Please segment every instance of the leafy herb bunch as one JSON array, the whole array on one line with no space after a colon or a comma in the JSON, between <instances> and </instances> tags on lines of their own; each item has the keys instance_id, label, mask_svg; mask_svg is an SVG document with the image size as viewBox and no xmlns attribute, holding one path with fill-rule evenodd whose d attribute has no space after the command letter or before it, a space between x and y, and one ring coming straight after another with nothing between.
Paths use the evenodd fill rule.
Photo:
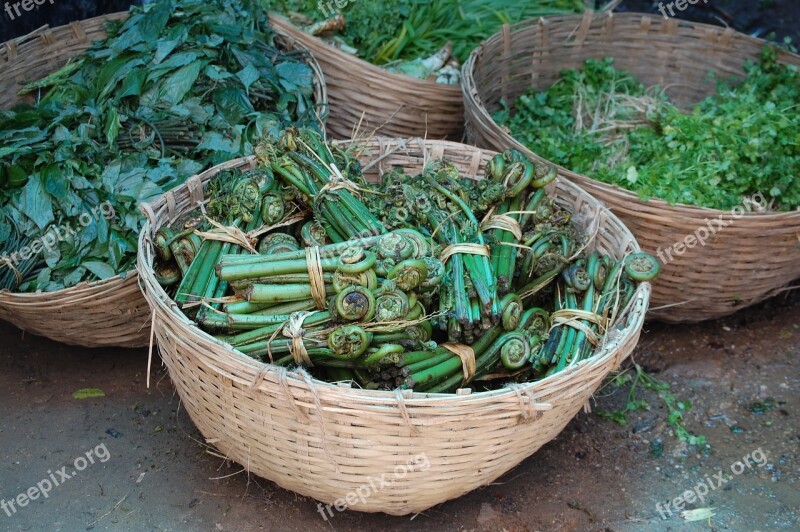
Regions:
<instances>
[{"instance_id":1,"label":"leafy herb bunch","mask_svg":"<svg viewBox=\"0 0 800 532\"><path fill-rule=\"evenodd\" d=\"M670 103L661 92L647 89L629 73L614 68L612 59L586 61L582 69L565 71L557 82L545 91L530 90L495 114L497 122L508 127L512 135L536 153L558 164L601 181L637 192L643 198L656 197L667 201L727 210L741 204L742 198L760 193L769 198L775 211L790 211L800 206L800 78L797 67L778 63L775 47L764 47L758 62L747 64L743 80L718 80L716 94L707 97L687 112Z\"/></svg>"},{"instance_id":2,"label":"leafy herb bunch","mask_svg":"<svg viewBox=\"0 0 800 532\"><path fill-rule=\"evenodd\" d=\"M134 265L140 217L136 206L183 182L186 178L213 165L252 152L255 141L265 135L276 135L287 125L315 126L318 120L313 100L313 73L300 53L277 49L265 13L249 0L169 0L134 8L125 22L108 22L108 36L56 72L25 87L24 92L35 92L36 103L0 112L0 243L0 253L8 259L5 272L0 265L0 287L23 291L51 291L127 271ZM54 224L67 224L107 201L116 211L114 220L100 220L48 247L35 259L20 262L14 254L27 249Z\"/></svg>"}]
</instances>

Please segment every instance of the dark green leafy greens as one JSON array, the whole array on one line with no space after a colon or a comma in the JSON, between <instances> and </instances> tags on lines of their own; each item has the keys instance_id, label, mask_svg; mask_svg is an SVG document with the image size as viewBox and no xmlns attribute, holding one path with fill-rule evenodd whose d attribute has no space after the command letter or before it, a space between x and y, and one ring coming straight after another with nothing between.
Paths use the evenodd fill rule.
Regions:
<instances>
[{"instance_id":1,"label":"dark green leafy greens","mask_svg":"<svg viewBox=\"0 0 800 532\"><path fill-rule=\"evenodd\" d=\"M37 96L36 104L0 111L0 258L0 287L23 291L51 291L130 270L134 265L140 217L137 206L175 186L211 165L252 153L255 142L264 135L276 135L287 125L317 126L318 118L313 99L313 73L300 53L277 49L265 12L247 0L168 0L132 9L127 21L110 23L107 36L63 68L25 88ZM98 215L100 205L110 206L114 216ZM51 236L57 233L57 242L42 246Z\"/></svg>"},{"instance_id":2,"label":"dark green leafy greens","mask_svg":"<svg viewBox=\"0 0 800 532\"><path fill-rule=\"evenodd\" d=\"M742 198L761 194L770 201L774 210L787 211L800 207L800 78L796 67L778 63L775 48L765 47L758 62L747 64L743 80L718 81L717 92L686 112L667 101L663 94L648 90L628 73L614 69L612 59L587 61L582 69L564 71L560 80L545 91L530 90L495 114L495 120L508 128L513 136L540 156L592 178L637 192L642 198L657 197L672 203L681 203L719 209L729 209L742 204Z\"/></svg>"}]
</instances>

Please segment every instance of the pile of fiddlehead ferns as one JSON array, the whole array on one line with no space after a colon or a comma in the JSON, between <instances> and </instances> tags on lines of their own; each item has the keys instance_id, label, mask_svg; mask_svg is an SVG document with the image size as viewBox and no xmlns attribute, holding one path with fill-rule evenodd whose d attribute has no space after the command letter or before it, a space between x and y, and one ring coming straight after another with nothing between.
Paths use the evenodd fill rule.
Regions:
<instances>
[{"instance_id":1,"label":"pile of fiddlehead ferns","mask_svg":"<svg viewBox=\"0 0 800 532\"><path fill-rule=\"evenodd\" d=\"M404 388L430 392L451 392L466 386L483 388L545 377L591 356L616 317L630 302L638 282L650 280L658 273L658 263L647 254L634 254L619 262L595 252L572 222L572 213L560 207L544 188L556 178L555 168L528 160L518 152L508 151L493 157L482 180L463 178L456 167L444 159L430 162L419 175L406 176L399 168L386 173L378 185L366 182L355 153L327 143L313 130L288 130L279 141L262 143L256 151L259 168L245 172L225 171L206 186L207 203L204 216L194 215L160 231L156 237L159 279L197 325L246 355L284 366L303 366L318 377L333 381L349 380L371 390Z\"/></svg>"}]
</instances>

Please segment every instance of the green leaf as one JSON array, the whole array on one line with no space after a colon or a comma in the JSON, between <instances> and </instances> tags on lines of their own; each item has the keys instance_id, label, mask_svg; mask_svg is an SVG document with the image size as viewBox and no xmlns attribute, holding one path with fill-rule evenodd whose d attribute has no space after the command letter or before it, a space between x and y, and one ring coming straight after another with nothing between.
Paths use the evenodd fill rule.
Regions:
<instances>
[{"instance_id":1,"label":"green leaf","mask_svg":"<svg viewBox=\"0 0 800 532\"><path fill-rule=\"evenodd\" d=\"M210 79L214 81L223 81L229 79L233 77L233 75L225 69L215 64L211 64L206 67L205 74Z\"/></svg>"},{"instance_id":2,"label":"green leaf","mask_svg":"<svg viewBox=\"0 0 800 532\"><path fill-rule=\"evenodd\" d=\"M116 108L111 108L106 116L106 121L104 130L106 139L109 149L113 147L119 133L121 125L120 123L119 114Z\"/></svg>"},{"instance_id":3,"label":"green leaf","mask_svg":"<svg viewBox=\"0 0 800 532\"><path fill-rule=\"evenodd\" d=\"M197 149L231 153L238 153L238 145L233 140L226 138L222 135L216 132L209 132L204 135L203 140Z\"/></svg>"},{"instance_id":4,"label":"green leaf","mask_svg":"<svg viewBox=\"0 0 800 532\"><path fill-rule=\"evenodd\" d=\"M170 28L166 36L158 41L153 59L153 64L159 64L180 45L185 42L188 36L188 28L182 25Z\"/></svg>"},{"instance_id":5,"label":"green leaf","mask_svg":"<svg viewBox=\"0 0 800 532\"><path fill-rule=\"evenodd\" d=\"M147 4L145 7L145 13L140 22L136 26L143 39L147 42L155 42L162 34L169 20L172 10L174 9L172 1L163 1Z\"/></svg>"},{"instance_id":6,"label":"green leaf","mask_svg":"<svg viewBox=\"0 0 800 532\"><path fill-rule=\"evenodd\" d=\"M53 205L51 196L46 192L42 177L39 173L30 176L28 182L23 189L21 200L24 213L28 217L35 222L39 229L43 229L55 220L53 210Z\"/></svg>"},{"instance_id":7,"label":"green leaf","mask_svg":"<svg viewBox=\"0 0 800 532\"><path fill-rule=\"evenodd\" d=\"M639 176L635 166L632 166L627 169L626 176L626 181L632 185L636 183Z\"/></svg>"},{"instance_id":8,"label":"green leaf","mask_svg":"<svg viewBox=\"0 0 800 532\"><path fill-rule=\"evenodd\" d=\"M280 77L280 82L284 89L288 91L293 91L300 87L313 87L313 72L309 66L303 63L297 62L287 62L277 64L276 69Z\"/></svg>"},{"instance_id":9,"label":"green leaf","mask_svg":"<svg viewBox=\"0 0 800 532\"><path fill-rule=\"evenodd\" d=\"M201 61L198 61L180 68L168 78L164 82L165 91L162 96L163 99L174 105L179 103L193 87L205 63Z\"/></svg>"},{"instance_id":10,"label":"green leaf","mask_svg":"<svg viewBox=\"0 0 800 532\"><path fill-rule=\"evenodd\" d=\"M0 158L4 158L8 156L8 155L12 155L20 151L23 151L19 149L21 148L15 147L0 147Z\"/></svg>"},{"instance_id":11,"label":"green leaf","mask_svg":"<svg viewBox=\"0 0 800 532\"><path fill-rule=\"evenodd\" d=\"M139 69L141 70L136 70L128 75L124 80L120 88L115 97L118 100L130 96L139 96L141 95L147 73L145 69Z\"/></svg>"},{"instance_id":12,"label":"green leaf","mask_svg":"<svg viewBox=\"0 0 800 532\"><path fill-rule=\"evenodd\" d=\"M220 113L231 126L242 121L244 117L254 112L253 106L244 90L238 87L222 87L215 90L212 96L212 100L217 107Z\"/></svg>"},{"instance_id":13,"label":"green leaf","mask_svg":"<svg viewBox=\"0 0 800 532\"><path fill-rule=\"evenodd\" d=\"M56 164L50 164L40 170L40 174L46 191L54 198L59 198L59 203L63 205L76 203L78 200L70 191L70 173L64 169L62 165Z\"/></svg>"},{"instance_id":14,"label":"green leaf","mask_svg":"<svg viewBox=\"0 0 800 532\"><path fill-rule=\"evenodd\" d=\"M253 65L249 64L235 75L240 79L246 90L249 90L250 86L257 80L259 79L260 75L257 69Z\"/></svg>"},{"instance_id":15,"label":"green leaf","mask_svg":"<svg viewBox=\"0 0 800 532\"><path fill-rule=\"evenodd\" d=\"M75 391L72 395L74 398L79 400L104 397L105 393L101 389L97 388L88 388Z\"/></svg>"},{"instance_id":16,"label":"green leaf","mask_svg":"<svg viewBox=\"0 0 800 532\"><path fill-rule=\"evenodd\" d=\"M179 176L188 177L192 176L199 173L203 170L203 165L199 162L187 159L183 159L178 163L177 170Z\"/></svg>"},{"instance_id":17,"label":"green leaf","mask_svg":"<svg viewBox=\"0 0 800 532\"><path fill-rule=\"evenodd\" d=\"M153 68L154 71L170 70L188 65L196 61L202 55L197 51L191 50L188 51L177 53L171 56L165 61Z\"/></svg>"},{"instance_id":18,"label":"green leaf","mask_svg":"<svg viewBox=\"0 0 800 532\"><path fill-rule=\"evenodd\" d=\"M61 254L58 246L53 246L44 248L42 254L46 264L51 268L55 267L59 262L61 258Z\"/></svg>"},{"instance_id":19,"label":"green leaf","mask_svg":"<svg viewBox=\"0 0 800 532\"><path fill-rule=\"evenodd\" d=\"M112 267L107 264L102 262L92 261L82 263L86 268L100 280L106 279L116 276L116 271Z\"/></svg>"},{"instance_id":20,"label":"green leaf","mask_svg":"<svg viewBox=\"0 0 800 532\"><path fill-rule=\"evenodd\" d=\"M97 76L94 85L96 91L97 99L101 100L111 93L119 81L133 71L136 65L134 63L142 64L142 60L134 60L128 53L115 59L105 64Z\"/></svg>"}]
</instances>

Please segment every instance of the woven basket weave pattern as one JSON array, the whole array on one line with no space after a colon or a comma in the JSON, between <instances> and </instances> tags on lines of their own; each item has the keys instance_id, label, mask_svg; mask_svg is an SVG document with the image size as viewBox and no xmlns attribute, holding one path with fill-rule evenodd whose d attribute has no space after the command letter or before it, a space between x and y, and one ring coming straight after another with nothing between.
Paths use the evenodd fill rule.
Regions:
<instances>
[{"instance_id":1,"label":"woven basket weave pattern","mask_svg":"<svg viewBox=\"0 0 800 532\"><path fill-rule=\"evenodd\" d=\"M74 287L50 293L14 293L7 291L0 291L0 317L26 331L68 344L89 347L115 346L120 347L142 347L149 344L151 313L138 287L137 274L135 270L123 275L97 282L82 283ZM105 20L124 20L128 15L127 11L94 18L51 29L46 27L0 45L0 105L5 109L24 102L33 103L34 94L19 98L16 93L27 83L44 77L66 64L68 60L90 47L93 41L105 38ZM324 79L318 64L309 54L306 61L315 72L315 102L323 106L328 102ZM307 51L300 43L276 30L277 41L288 48Z\"/></svg>"},{"instance_id":2,"label":"woven basket weave pattern","mask_svg":"<svg viewBox=\"0 0 800 532\"><path fill-rule=\"evenodd\" d=\"M141 234L138 267L146 298L155 312L154 329L160 352L185 407L209 444L250 471L271 480L283 487L329 504L383 476L390 483L349 507L356 510L400 515L418 512L492 482L556 436L589 399L607 374L629 354L637 343L649 299L649 283L640 284L629 311L621 318L622 330L609 332L609 342L594 356L548 379L498 391L459 396L382 392L350 389L313 380L303 370L289 371L250 359L199 330L181 312L154 279L151 234L195 208L203 198L201 185L222 168L252 168L253 159L240 159L205 172L145 209L149 220ZM425 159L445 156L468 175L480 175L493 153L454 143L436 141L372 139L361 156L364 161L381 159L370 168L371 178L392 167L403 166L409 174L420 170ZM586 228L595 238L596 248L617 258L639 247L621 222L581 189L561 179L556 186L559 203L580 213L576 219L600 225ZM412 468L401 477L393 473L423 454L430 469Z\"/></svg>"},{"instance_id":3,"label":"woven basket weave pattern","mask_svg":"<svg viewBox=\"0 0 800 532\"><path fill-rule=\"evenodd\" d=\"M389 72L329 45L320 39L309 35L292 25L286 18L271 13L270 18L272 24L301 42L310 49L321 66L326 78L330 107L330 116L327 123L327 129L335 139L350 139L358 126L363 133L393 137L424 136L433 139L461 140L463 135L463 102L460 88L456 85L445 85Z\"/></svg>"},{"instance_id":4,"label":"woven basket weave pattern","mask_svg":"<svg viewBox=\"0 0 800 532\"><path fill-rule=\"evenodd\" d=\"M491 118L502 100L512 102L529 87L545 89L558 79L562 70L581 67L587 58L614 57L616 67L629 71L647 86L660 84L675 103L687 108L716 90L708 75L712 71L722 78L742 75L744 62L756 59L765 42L731 30L648 15L587 13L582 16L549 17L504 28L475 51L465 65L462 88L464 92L467 136L476 145L494 149L515 148L535 157ZM720 216L729 225L710 238L704 247L698 246L668 260L653 287L651 307L670 306L650 313L650 317L671 322L692 322L724 316L768 298L800 275L800 212L767 215L749 214L735 220L730 212L680 205L672 206L660 200L642 201L635 194L562 169L562 173L608 206L635 235L640 245L650 253L669 248ZM800 66L800 56L780 51L779 61Z\"/></svg>"}]
</instances>

